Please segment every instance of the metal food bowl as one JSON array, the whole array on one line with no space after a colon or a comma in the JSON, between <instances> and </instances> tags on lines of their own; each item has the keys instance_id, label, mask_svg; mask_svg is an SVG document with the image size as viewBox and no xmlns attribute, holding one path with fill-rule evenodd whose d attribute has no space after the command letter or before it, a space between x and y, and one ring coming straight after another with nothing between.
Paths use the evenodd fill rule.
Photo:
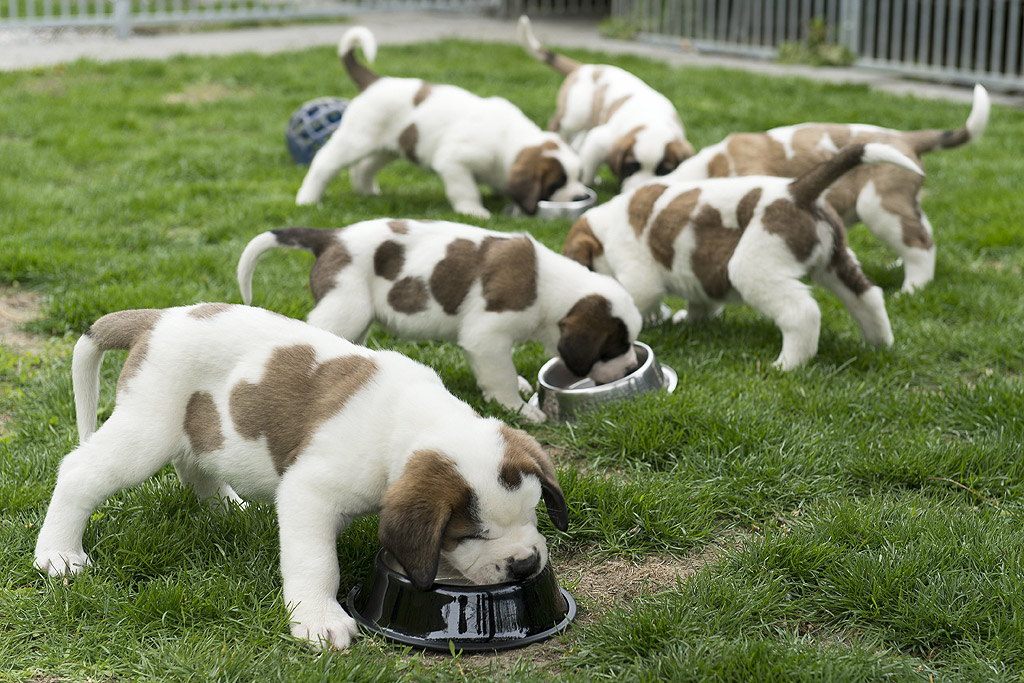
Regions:
<instances>
[{"instance_id":1,"label":"metal food bowl","mask_svg":"<svg viewBox=\"0 0 1024 683\"><path fill-rule=\"evenodd\" d=\"M651 348L638 340L633 344L640 365L635 371L624 377L598 386L592 379L578 377L571 372L560 358L551 359L543 365L539 373L537 392L529 402L550 417L563 420L572 417L582 410L633 397L643 393L664 389L671 393L676 388L678 380L676 372L668 366L658 363Z\"/></svg>"},{"instance_id":2,"label":"metal food bowl","mask_svg":"<svg viewBox=\"0 0 1024 683\"><path fill-rule=\"evenodd\" d=\"M406 577L397 561L383 549L377 555L371 575L348 594L347 605L349 613L363 628L398 643L424 649L442 651L493 651L521 647L543 640L567 628L577 612L575 601L558 583L549 563L536 577L518 582L484 586L472 584L455 572L442 570L429 590L420 590Z\"/></svg>"},{"instance_id":3,"label":"metal food bowl","mask_svg":"<svg viewBox=\"0 0 1024 683\"><path fill-rule=\"evenodd\" d=\"M558 202L546 200L540 200L537 204L537 217L545 219L564 218L574 219L580 216L588 209L595 205L597 201L597 195L595 191L586 187L587 197L581 200L565 202Z\"/></svg>"},{"instance_id":4,"label":"metal food bowl","mask_svg":"<svg viewBox=\"0 0 1024 683\"><path fill-rule=\"evenodd\" d=\"M335 97L322 97L304 103L290 116L286 132L286 144L293 159L300 164L309 165L316 153L326 142L339 125L349 100Z\"/></svg>"}]
</instances>

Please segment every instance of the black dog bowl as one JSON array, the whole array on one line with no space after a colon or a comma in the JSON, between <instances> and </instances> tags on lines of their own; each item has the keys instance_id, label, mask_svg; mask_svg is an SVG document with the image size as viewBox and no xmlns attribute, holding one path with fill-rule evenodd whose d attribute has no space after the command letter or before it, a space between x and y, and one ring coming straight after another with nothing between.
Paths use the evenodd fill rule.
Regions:
<instances>
[{"instance_id":1,"label":"black dog bowl","mask_svg":"<svg viewBox=\"0 0 1024 683\"><path fill-rule=\"evenodd\" d=\"M364 583L356 586L348 595L347 605L350 615L365 629L402 644L430 650L494 651L525 646L545 639L567 628L577 612L574 600L557 582L549 563L536 577L520 582L483 586L469 584L464 578L453 576L439 576L431 588L425 591L416 588L389 554L382 550L377 556L372 573Z\"/></svg>"}]
</instances>

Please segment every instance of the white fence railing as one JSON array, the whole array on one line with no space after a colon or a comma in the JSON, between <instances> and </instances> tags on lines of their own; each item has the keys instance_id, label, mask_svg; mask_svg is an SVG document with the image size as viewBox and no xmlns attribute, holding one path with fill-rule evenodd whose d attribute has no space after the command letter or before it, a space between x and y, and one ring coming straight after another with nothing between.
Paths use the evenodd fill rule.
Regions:
<instances>
[{"instance_id":1,"label":"white fence railing","mask_svg":"<svg viewBox=\"0 0 1024 683\"><path fill-rule=\"evenodd\" d=\"M995 89L1024 90L1024 0L612 0L612 16L637 29L643 38L653 40L689 41L695 48L764 57L775 56L783 43L795 43L807 40L812 20L823 21L828 41L847 48L855 55L857 66L875 68L927 79L969 84L979 81Z\"/></svg>"}]
</instances>

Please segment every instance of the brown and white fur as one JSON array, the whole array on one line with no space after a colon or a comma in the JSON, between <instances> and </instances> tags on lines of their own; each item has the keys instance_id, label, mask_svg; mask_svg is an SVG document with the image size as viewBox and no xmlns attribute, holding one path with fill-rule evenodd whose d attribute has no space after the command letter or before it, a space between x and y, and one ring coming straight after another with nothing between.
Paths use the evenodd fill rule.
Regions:
<instances>
[{"instance_id":1,"label":"brown and white fur","mask_svg":"<svg viewBox=\"0 0 1024 683\"><path fill-rule=\"evenodd\" d=\"M793 180L775 177L755 176L687 182L651 181L585 213L572 227L563 252L598 272L612 274L630 291L642 313L652 312L667 292L686 298L688 307L674 316L674 322L713 317L726 302L741 300L767 314L783 332L782 351L774 364L785 371L801 366L817 353L821 310L802 279L805 275L834 292L850 311L870 345L889 346L894 341L881 290L868 281L846 243L844 225L821 195L833 182L862 163L888 162L914 172L915 162L892 147L871 143L852 145Z\"/></svg>"},{"instance_id":2,"label":"brown and white fur","mask_svg":"<svg viewBox=\"0 0 1024 683\"><path fill-rule=\"evenodd\" d=\"M893 146L923 168L921 155L933 150L956 147L977 139L984 131L989 117L990 101L984 86L976 85L973 106L965 125L955 130L929 130L903 131L859 124L808 123L772 129L763 133L733 133L720 142L705 148L682 164L664 180L670 181L750 175L771 175L794 178L834 155L837 150L849 144L876 142ZM858 168L844 176L825 192L825 198L849 226L860 220L874 235L892 248L901 258L904 270L903 291L910 292L930 282L934 276L936 253L932 227L921 206L923 176L895 165L871 165Z\"/></svg>"},{"instance_id":3,"label":"brown and white fur","mask_svg":"<svg viewBox=\"0 0 1024 683\"><path fill-rule=\"evenodd\" d=\"M565 530L568 512L550 460L533 438L494 419L485 419L447 392L435 372L395 352L367 350L305 323L256 308L224 304L201 304L182 308L121 311L101 317L75 345L72 370L80 445L62 460L53 496L36 544L35 567L53 576L80 573L91 563L82 546L83 531L94 509L115 492L139 484L171 462L182 483L217 510L249 497L274 503L279 519L284 600L292 611L292 634L319 647L345 648L356 633L356 623L337 602L340 577L336 547L338 533L358 516L380 511L379 538L419 588L432 584L441 558L471 581L482 584L521 579L541 571L547 560L547 542L537 530L536 506L542 495L555 527ZM130 349L118 382L116 405L109 419L95 431L102 356L110 349Z\"/></svg>"},{"instance_id":4,"label":"brown and white fur","mask_svg":"<svg viewBox=\"0 0 1024 683\"><path fill-rule=\"evenodd\" d=\"M583 164L583 184L592 184L601 165L606 163L620 182L633 176L640 182L669 173L681 162L694 154L694 148L686 139L683 126L675 108L667 98L636 76L616 66L599 64L583 64L547 49L535 38L529 19L524 15L519 18L519 34L521 41L532 56L566 76L557 96L557 111L549 123L549 129L557 132L578 150Z\"/></svg>"},{"instance_id":5,"label":"brown and white fur","mask_svg":"<svg viewBox=\"0 0 1024 683\"><path fill-rule=\"evenodd\" d=\"M628 293L612 278L594 273L538 243L528 235L502 233L456 223L407 220L377 219L334 230L291 228L260 233L247 245L238 264L238 279L244 302L251 301L251 280L258 258L273 247L301 248L316 255L309 280L315 303L307 321L355 342L363 339L374 321L402 337L450 340L462 347L484 395L536 422L544 419L544 413L524 402L519 389L529 384L518 376L512 358L513 345L530 339L541 342L550 355L558 354L575 374L603 383L622 377L637 366L633 344L642 325L640 314Z\"/></svg>"},{"instance_id":6,"label":"brown and white fur","mask_svg":"<svg viewBox=\"0 0 1024 683\"><path fill-rule=\"evenodd\" d=\"M570 201L587 196L587 189L580 181L579 155L555 134L543 131L507 99L498 97L482 98L456 86L432 84L419 79L380 77L355 59L354 50L360 44L371 63L377 50L373 34L364 27L352 27L341 37L338 53L360 92L348 105L338 128L315 156L295 199L300 206L319 202L328 183L344 168L349 168L352 188L362 194L380 194L375 175L387 164L400 156L441 175L449 202L456 212L484 218L491 214L483 205L478 182L510 197L524 213L534 215L539 200Z\"/></svg>"}]
</instances>

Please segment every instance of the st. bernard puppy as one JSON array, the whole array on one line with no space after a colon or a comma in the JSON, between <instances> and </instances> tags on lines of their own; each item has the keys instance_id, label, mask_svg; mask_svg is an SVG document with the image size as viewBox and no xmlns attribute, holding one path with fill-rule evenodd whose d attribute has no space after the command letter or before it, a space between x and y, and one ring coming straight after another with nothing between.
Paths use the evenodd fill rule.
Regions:
<instances>
[{"instance_id":1,"label":"st. bernard puppy","mask_svg":"<svg viewBox=\"0 0 1024 683\"><path fill-rule=\"evenodd\" d=\"M616 66L596 64L583 64L547 49L534 36L529 19L524 15L519 18L519 35L528 52L537 59L566 75L557 97L557 109L549 124L549 129L557 132L578 150L583 164L582 183L591 184L602 164L606 163L620 182L634 176L641 181L664 175L675 169L680 162L694 154L694 148L686 139L683 126L675 108L667 98L636 76Z\"/></svg>"},{"instance_id":2,"label":"st. bernard puppy","mask_svg":"<svg viewBox=\"0 0 1024 683\"><path fill-rule=\"evenodd\" d=\"M309 280L315 304L307 319L310 323L356 342L362 340L374 321L402 337L448 340L462 346L484 396L535 421L543 421L545 414L524 402L519 391L527 382L518 377L512 358L513 344L531 339L542 343L550 355L559 355L573 372L604 384L625 375L637 365L633 344L641 328L641 317L629 294L612 278L594 273L541 245L527 234L509 234L456 223L379 219L330 230L296 227L260 233L247 245L238 264L238 279L244 302L251 301L251 280L258 258L273 247L301 248L316 255Z\"/></svg>"},{"instance_id":3,"label":"st. bernard puppy","mask_svg":"<svg viewBox=\"0 0 1024 683\"><path fill-rule=\"evenodd\" d=\"M747 175L770 175L794 178L831 157L842 147L855 143L883 143L898 149L923 169L921 155L933 150L955 147L977 139L983 132L989 119L990 101L984 86L976 85L974 92L973 106L965 125L959 129L903 131L860 124L809 123L772 129L763 133L734 133L687 160L666 178L666 182ZM934 276L936 252L931 225L921 206L922 175L893 165L862 166L844 176L825 192L825 198L848 225L861 220L875 236L888 245L900 256L904 269L903 291L910 292L930 282Z\"/></svg>"},{"instance_id":4,"label":"st. bernard puppy","mask_svg":"<svg viewBox=\"0 0 1024 683\"><path fill-rule=\"evenodd\" d=\"M802 278L807 275L836 294L848 309L870 344L889 346L894 341L881 290L869 282L846 243L845 230L837 214L820 196L832 182L862 163L888 162L921 174L911 159L892 147L873 143L852 145L793 180L775 177L755 176L688 182L651 181L584 213L571 228L563 253L599 272L611 274L627 288L643 313L651 312L667 292L686 298L688 307L674 316L675 322L716 316L725 302L742 300L768 315L783 332L782 352L774 363L784 371L801 366L817 352L820 327L820 309Z\"/></svg>"},{"instance_id":5,"label":"st. bernard puppy","mask_svg":"<svg viewBox=\"0 0 1024 683\"><path fill-rule=\"evenodd\" d=\"M587 197L587 189L580 181L580 161L577 153L555 134L543 131L514 105L501 97L482 98L456 86L432 84L419 79L381 77L356 60L354 50L360 44L371 63L376 55L376 41L366 27L353 27L344 34L337 49L347 71L361 92L348 104L338 128L315 156L296 197L297 205L318 203L328 183L344 168L349 168L352 188L363 195L380 193L374 177L387 164L400 156L442 176L448 201L456 212L486 218L491 214L482 204L478 182L511 198L522 211L533 216L540 200L571 201Z\"/></svg>"},{"instance_id":6,"label":"st. bernard puppy","mask_svg":"<svg viewBox=\"0 0 1024 683\"><path fill-rule=\"evenodd\" d=\"M550 460L533 438L494 419L485 419L447 392L435 372L397 353L365 349L305 323L255 308L222 303L178 308L122 311L101 317L75 345L72 370L80 445L64 458L35 550L35 567L53 576L80 573L91 563L82 546L83 531L94 509L115 492L141 483L171 462L182 483L217 509L248 497L274 503L279 518L283 596L292 613L292 634L318 647L345 648L356 633L356 623L337 602L340 577L336 547L338 533L358 516L380 511L379 538L419 588L431 586L441 558L473 582L483 584L521 579L535 574L547 563L547 543L537 529L536 506L542 496L555 527L567 529L567 508ZM105 350L130 349L119 379L115 409L108 420L95 431L101 363Z\"/></svg>"}]
</instances>

